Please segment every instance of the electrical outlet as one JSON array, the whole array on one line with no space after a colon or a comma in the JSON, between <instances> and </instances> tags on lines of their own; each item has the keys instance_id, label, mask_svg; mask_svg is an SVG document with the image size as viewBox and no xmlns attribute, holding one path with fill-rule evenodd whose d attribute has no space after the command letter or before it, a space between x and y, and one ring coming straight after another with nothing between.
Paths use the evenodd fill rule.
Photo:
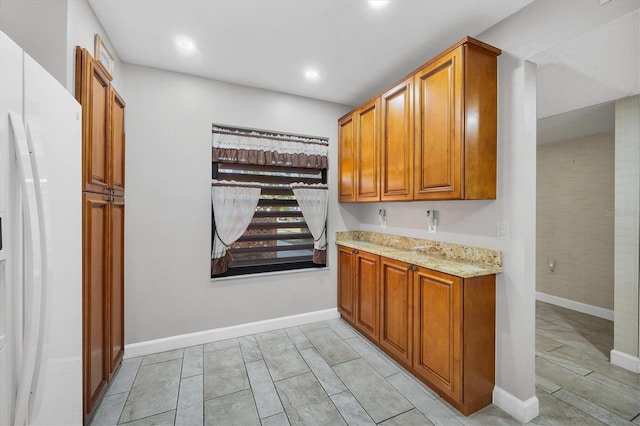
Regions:
<instances>
[{"instance_id":1,"label":"electrical outlet","mask_svg":"<svg viewBox=\"0 0 640 426\"><path fill-rule=\"evenodd\" d=\"M509 237L509 222L507 221L497 221L496 229L497 231L497 239L502 239L502 240L510 238Z\"/></svg>"}]
</instances>

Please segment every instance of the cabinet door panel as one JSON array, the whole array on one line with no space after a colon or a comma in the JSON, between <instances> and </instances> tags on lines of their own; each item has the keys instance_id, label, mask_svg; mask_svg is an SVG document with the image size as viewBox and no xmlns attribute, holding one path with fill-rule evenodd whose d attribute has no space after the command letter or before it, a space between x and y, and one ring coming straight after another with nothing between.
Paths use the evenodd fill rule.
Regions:
<instances>
[{"instance_id":1,"label":"cabinet door panel","mask_svg":"<svg viewBox=\"0 0 640 426\"><path fill-rule=\"evenodd\" d=\"M116 197L109 207L110 231L110 257L109 308L109 335L110 343L108 348L110 352L109 372L111 377L122 360L124 352L124 214L125 206L123 197Z\"/></svg>"},{"instance_id":2,"label":"cabinet door panel","mask_svg":"<svg viewBox=\"0 0 640 426\"><path fill-rule=\"evenodd\" d=\"M411 265L381 256L381 272L380 276L381 294L380 329L380 345L396 356L397 360L409 368L411 367L412 332L411 291L412 278Z\"/></svg>"},{"instance_id":3,"label":"cabinet door panel","mask_svg":"<svg viewBox=\"0 0 640 426\"><path fill-rule=\"evenodd\" d=\"M355 259L356 265L355 269L356 289L356 327L362 332L367 335L373 340L377 342L379 337L378 319L379 315L379 256L364 252L359 252Z\"/></svg>"},{"instance_id":4,"label":"cabinet door panel","mask_svg":"<svg viewBox=\"0 0 640 426\"><path fill-rule=\"evenodd\" d=\"M356 165L355 154L355 125L352 114L339 121L339 126L338 169L338 189L340 202L352 202L356 201L355 190L356 178L355 163Z\"/></svg>"},{"instance_id":5,"label":"cabinet door panel","mask_svg":"<svg viewBox=\"0 0 640 426\"><path fill-rule=\"evenodd\" d=\"M356 191L356 201L380 201L379 184L379 97L377 99L364 106L355 113L356 127L356 145L357 153L356 160L357 168Z\"/></svg>"},{"instance_id":6,"label":"cabinet door panel","mask_svg":"<svg viewBox=\"0 0 640 426\"><path fill-rule=\"evenodd\" d=\"M125 102L115 90L111 87L110 94L110 101L111 129L109 171L109 186L114 189L115 195L124 195L125 177L125 135L124 124Z\"/></svg>"},{"instance_id":7,"label":"cabinet door panel","mask_svg":"<svg viewBox=\"0 0 640 426\"><path fill-rule=\"evenodd\" d=\"M416 372L435 386L441 391L454 398L459 399L461 395L461 278L421 268L414 275L414 368Z\"/></svg>"},{"instance_id":8,"label":"cabinet door panel","mask_svg":"<svg viewBox=\"0 0 640 426\"><path fill-rule=\"evenodd\" d=\"M381 135L381 199L389 201L394 200L411 200L413 196L414 163L413 154L413 95L412 86L413 77L381 95L382 122Z\"/></svg>"},{"instance_id":9,"label":"cabinet door panel","mask_svg":"<svg viewBox=\"0 0 640 426\"><path fill-rule=\"evenodd\" d=\"M355 323L355 291L354 286L353 249L339 246L338 251L338 309L344 319L352 323Z\"/></svg>"},{"instance_id":10,"label":"cabinet door panel","mask_svg":"<svg viewBox=\"0 0 640 426\"><path fill-rule=\"evenodd\" d=\"M106 310L108 271L107 257L108 247L108 231L109 204L105 195L84 193L83 198L84 207L83 212L83 272L84 276L83 295L84 385L85 414L90 413L101 394L108 380L107 348L106 321Z\"/></svg>"},{"instance_id":11,"label":"cabinet door panel","mask_svg":"<svg viewBox=\"0 0 640 426\"><path fill-rule=\"evenodd\" d=\"M93 60L86 50L79 49L77 55L76 73L81 76L76 87L76 97L83 106L83 190L98 193L107 193L109 184L108 180L110 131L109 111L110 107L110 80L99 65Z\"/></svg>"},{"instance_id":12,"label":"cabinet door panel","mask_svg":"<svg viewBox=\"0 0 640 426\"><path fill-rule=\"evenodd\" d=\"M416 93L415 130L417 135L415 149L415 199L442 199L461 198L462 134L461 135L462 81L461 49L458 49L418 72L415 77Z\"/></svg>"}]
</instances>

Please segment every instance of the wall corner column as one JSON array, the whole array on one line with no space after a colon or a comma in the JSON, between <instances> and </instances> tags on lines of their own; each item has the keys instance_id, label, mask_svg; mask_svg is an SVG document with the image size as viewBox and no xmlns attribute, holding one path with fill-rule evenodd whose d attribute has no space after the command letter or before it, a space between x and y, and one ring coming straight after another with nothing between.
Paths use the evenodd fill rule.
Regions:
<instances>
[{"instance_id":1,"label":"wall corner column","mask_svg":"<svg viewBox=\"0 0 640 426\"><path fill-rule=\"evenodd\" d=\"M640 372L640 296L639 291L640 249L640 94L616 101L615 112L615 228L614 283L615 288L614 305L614 348L611 352L611 363L635 372Z\"/></svg>"}]
</instances>

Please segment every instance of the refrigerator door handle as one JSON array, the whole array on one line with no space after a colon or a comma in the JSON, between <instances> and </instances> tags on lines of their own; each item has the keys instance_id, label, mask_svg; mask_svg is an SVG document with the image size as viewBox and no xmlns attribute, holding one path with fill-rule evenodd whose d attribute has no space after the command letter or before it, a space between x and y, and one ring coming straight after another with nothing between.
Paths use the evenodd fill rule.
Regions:
<instances>
[{"instance_id":1,"label":"refrigerator door handle","mask_svg":"<svg viewBox=\"0 0 640 426\"><path fill-rule=\"evenodd\" d=\"M46 377L45 370L47 366L44 361L47 357L45 352L47 347L44 340L47 334L45 331L48 326L48 319L47 298L49 294L48 287L52 281L52 244L51 233L52 229L50 211L48 177L45 158L43 151L39 128L37 124L27 121L26 125L27 131L27 139L34 178L41 243L39 247L41 262L41 274L40 289L41 293L40 304L40 315L39 332L37 341L36 352L35 370L31 388L31 396L30 413L39 410L44 378Z\"/></svg>"},{"instance_id":2,"label":"refrigerator door handle","mask_svg":"<svg viewBox=\"0 0 640 426\"><path fill-rule=\"evenodd\" d=\"M26 237L24 246L26 267L25 272L25 294L29 297L24 300L29 308L25 314L24 327L24 351L18 379L18 386L13 420L13 424L20 426L25 425L28 420L29 404L34 376L37 354L37 347L40 331L40 311L42 270L41 269L41 254L38 249L41 243L36 191L33 172L27 138L22 118L18 113L9 112L9 118L10 126L12 130L15 147L17 167L22 198L23 210Z\"/></svg>"}]
</instances>

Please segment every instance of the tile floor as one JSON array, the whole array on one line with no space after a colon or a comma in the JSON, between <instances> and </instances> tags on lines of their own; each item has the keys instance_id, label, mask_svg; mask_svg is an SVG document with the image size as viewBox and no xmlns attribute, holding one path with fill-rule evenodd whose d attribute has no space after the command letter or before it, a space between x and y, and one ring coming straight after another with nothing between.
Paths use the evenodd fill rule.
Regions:
<instances>
[{"instance_id":1,"label":"tile floor","mask_svg":"<svg viewBox=\"0 0 640 426\"><path fill-rule=\"evenodd\" d=\"M493 405L467 417L462 416L341 320L331 320L125 360L113 380L92 421L91 425L317 425L515 425L520 424ZM595 424L613 424L640 425L640 376L611 366L607 359L612 333L610 322L539 303L536 345L537 390L541 415L530 424L540 425Z\"/></svg>"},{"instance_id":2,"label":"tile floor","mask_svg":"<svg viewBox=\"0 0 640 426\"><path fill-rule=\"evenodd\" d=\"M540 415L535 421L552 425L640 425L640 376L610 364L608 355L613 347L613 322L541 302L537 302L536 323L536 392L540 402Z\"/></svg>"}]
</instances>

